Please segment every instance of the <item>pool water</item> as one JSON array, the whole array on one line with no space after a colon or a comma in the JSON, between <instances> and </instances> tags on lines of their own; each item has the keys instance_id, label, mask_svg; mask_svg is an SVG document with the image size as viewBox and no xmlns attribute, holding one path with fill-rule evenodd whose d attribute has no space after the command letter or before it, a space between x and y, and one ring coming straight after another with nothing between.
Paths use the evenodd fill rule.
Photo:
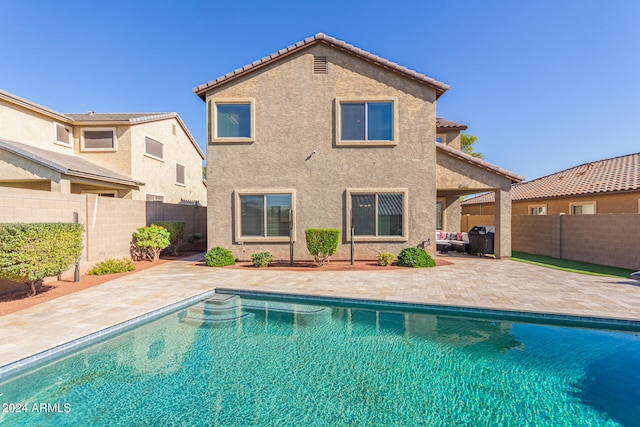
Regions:
<instances>
[{"instance_id":1,"label":"pool water","mask_svg":"<svg viewBox=\"0 0 640 427\"><path fill-rule=\"evenodd\" d=\"M65 425L303 426L340 425L379 426L629 426L640 425L640 336L628 333L423 314L328 307L220 296L144 325L31 372L0 382L0 423L4 426Z\"/></svg>"}]
</instances>

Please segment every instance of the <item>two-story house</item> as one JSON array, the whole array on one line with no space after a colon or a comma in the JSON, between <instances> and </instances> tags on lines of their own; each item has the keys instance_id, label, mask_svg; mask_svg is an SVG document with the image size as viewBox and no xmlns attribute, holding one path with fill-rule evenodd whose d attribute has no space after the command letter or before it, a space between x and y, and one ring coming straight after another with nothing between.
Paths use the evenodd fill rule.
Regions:
<instances>
[{"instance_id":1,"label":"two-story house","mask_svg":"<svg viewBox=\"0 0 640 427\"><path fill-rule=\"evenodd\" d=\"M465 126L443 121L439 131L436 121L436 101L449 87L443 83L321 33L195 88L194 92L205 102L207 119L208 245L229 247L238 259L248 259L252 253L268 250L278 259L288 259L290 236L294 242L295 259L309 259L304 238L304 229L318 227L340 228L343 241L336 258L349 259L352 226L357 259L374 259L379 252L399 253L402 248L422 246L435 256L434 234L437 227L437 201L441 206L441 222L453 225L460 214L459 197L488 187L498 193L499 217L495 248L497 257L510 257L510 184L523 180L519 176L461 152L455 144L455 135ZM446 138L438 144L436 137Z\"/></svg>"},{"instance_id":2,"label":"two-story house","mask_svg":"<svg viewBox=\"0 0 640 427\"><path fill-rule=\"evenodd\" d=\"M174 203L193 203L206 204L206 187L202 179L202 162L205 156L177 113L134 113L102 114L90 112L85 114L63 114L4 91L0 91L0 186L69 193L95 193L102 196Z\"/></svg>"}]
</instances>

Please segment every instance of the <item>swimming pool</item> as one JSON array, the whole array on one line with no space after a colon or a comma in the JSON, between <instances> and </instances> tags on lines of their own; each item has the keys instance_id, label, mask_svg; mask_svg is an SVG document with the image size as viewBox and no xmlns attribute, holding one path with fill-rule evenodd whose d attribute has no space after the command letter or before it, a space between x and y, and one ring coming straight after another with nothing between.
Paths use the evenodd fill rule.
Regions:
<instances>
[{"instance_id":1,"label":"swimming pool","mask_svg":"<svg viewBox=\"0 0 640 427\"><path fill-rule=\"evenodd\" d=\"M0 424L12 426L54 425L378 425L391 426L510 425L567 426L638 425L640 418L640 338L637 334L421 313L287 303L221 295L176 312L27 373L0 382Z\"/></svg>"}]
</instances>

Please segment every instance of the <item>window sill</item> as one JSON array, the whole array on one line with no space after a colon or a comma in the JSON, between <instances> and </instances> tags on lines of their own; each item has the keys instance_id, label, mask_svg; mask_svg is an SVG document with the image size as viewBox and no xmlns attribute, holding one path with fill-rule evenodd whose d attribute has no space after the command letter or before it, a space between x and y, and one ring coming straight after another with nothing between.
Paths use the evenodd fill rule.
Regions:
<instances>
[{"instance_id":1,"label":"window sill","mask_svg":"<svg viewBox=\"0 0 640 427\"><path fill-rule=\"evenodd\" d=\"M94 149L88 148L83 148L79 151L82 152L86 152L105 153L113 153L117 152L117 149L111 148L98 148Z\"/></svg>"},{"instance_id":2,"label":"window sill","mask_svg":"<svg viewBox=\"0 0 640 427\"><path fill-rule=\"evenodd\" d=\"M256 141L255 140L254 138L214 138L210 143L211 145L222 144L250 144Z\"/></svg>"},{"instance_id":3,"label":"window sill","mask_svg":"<svg viewBox=\"0 0 640 427\"><path fill-rule=\"evenodd\" d=\"M354 236L354 243L373 242L405 242L409 239L405 236ZM347 237L347 242L351 242L351 237L349 234Z\"/></svg>"},{"instance_id":4,"label":"window sill","mask_svg":"<svg viewBox=\"0 0 640 427\"><path fill-rule=\"evenodd\" d=\"M283 237L268 237L251 236L247 237L242 237L240 240L236 241L236 244L241 245L245 243L289 243L291 239L287 236ZM295 243L295 238L294 241Z\"/></svg>"},{"instance_id":5,"label":"window sill","mask_svg":"<svg viewBox=\"0 0 640 427\"><path fill-rule=\"evenodd\" d=\"M388 141L384 140L378 141L348 141L338 140L336 142L336 146L341 147L393 147L398 145L398 143L394 141Z\"/></svg>"}]
</instances>

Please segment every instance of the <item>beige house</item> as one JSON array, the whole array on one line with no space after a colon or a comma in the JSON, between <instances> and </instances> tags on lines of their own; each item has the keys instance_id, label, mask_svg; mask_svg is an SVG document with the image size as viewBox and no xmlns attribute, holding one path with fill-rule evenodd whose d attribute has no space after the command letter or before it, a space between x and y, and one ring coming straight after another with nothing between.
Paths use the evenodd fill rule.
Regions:
<instances>
[{"instance_id":1,"label":"beige house","mask_svg":"<svg viewBox=\"0 0 640 427\"><path fill-rule=\"evenodd\" d=\"M547 215L560 213L569 215L623 213L640 213L640 153L628 155L587 163L523 183L514 184L512 191L512 215ZM462 202L462 215L495 215L495 198L493 193L487 193Z\"/></svg>"},{"instance_id":2,"label":"beige house","mask_svg":"<svg viewBox=\"0 0 640 427\"><path fill-rule=\"evenodd\" d=\"M206 187L202 179L202 163L204 155L177 113L140 113L100 114L91 112L84 114L63 114L0 90L0 186L67 193L93 193L102 196L172 203L197 203L206 206Z\"/></svg>"},{"instance_id":3,"label":"beige house","mask_svg":"<svg viewBox=\"0 0 640 427\"><path fill-rule=\"evenodd\" d=\"M341 229L342 241L336 259L349 259L352 227L356 259L374 259L379 252L399 253L405 247L423 246L431 255L435 255L435 232L438 220L437 203L441 206L441 225L452 232L458 228L460 214L459 197L465 194L496 190L500 206L495 249L497 257L510 257L510 191L512 183L522 181L521 177L461 152L459 148L459 132L465 126L442 120L439 128L436 118L436 102L450 87L438 81L323 34L318 34L195 88L194 92L206 103L208 160L208 245L228 247L238 259L248 260L253 253L268 250L278 259L289 259L290 239L294 241L294 259L309 259L304 234L307 228L328 227Z\"/></svg>"}]
</instances>

